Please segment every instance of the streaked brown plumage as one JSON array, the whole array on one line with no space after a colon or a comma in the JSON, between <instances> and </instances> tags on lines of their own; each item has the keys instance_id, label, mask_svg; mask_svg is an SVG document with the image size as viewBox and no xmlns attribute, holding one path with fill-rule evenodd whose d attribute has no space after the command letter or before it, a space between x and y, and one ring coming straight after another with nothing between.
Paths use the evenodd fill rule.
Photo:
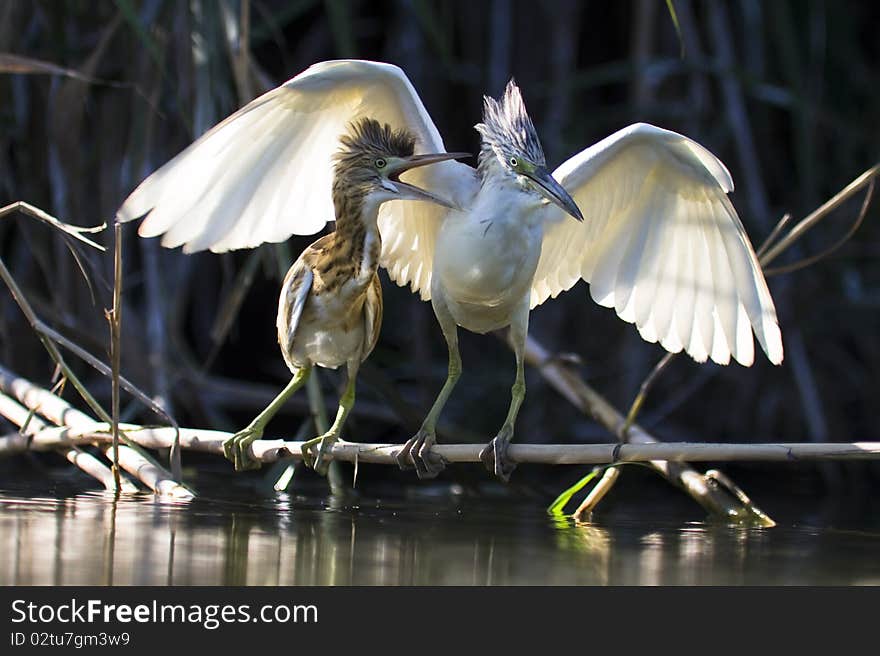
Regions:
<instances>
[{"instance_id":1,"label":"streaked brown plumage","mask_svg":"<svg viewBox=\"0 0 880 656\"><path fill-rule=\"evenodd\" d=\"M396 131L367 117L352 124L350 132L339 139L342 147L336 156L332 192L336 223L335 231L317 240L304 250L286 274L279 299L277 322L279 344L284 358L293 375L290 383L254 421L224 444L225 454L239 470L260 466L248 454L249 444L261 436L266 424L291 394L304 384L313 366L335 369L346 364L348 379L334 423L325 434L307 442L303 448L304 460L322 474L326 469L325 452L337 439L355 398L355 382L359 366L373 350L378 339L383 311L381 287L377 272L381 250L381 238L377 224L378 209L382 202L395 199L426 200L448 206L449 202L399 180L398 176L408 169L461 156L457 154L414 155L415 138L405 130Z\"/></svg>"},{"instance_id":2,"label":"streaked brown plumage","mask_svg":"<svg viewBox=\"0 0 880 656\"><path fill-rule=\"evenodd\" d=\"M349 238L338 228L334 232L316 241L305 250L288 272L283 283L277 322L279 343L285 360L291 370L316 365L328 368L335 368L349 360L348 356L341 362L333 353L348 354L362 362L374 348L378 338L382 317L382 292L377 272L379 249L373 249L367 254L363 253L364 234L355 233ZM307 294L301 315L294 317L293 312L298 297L303 293ZM345 349L341 344L342 340L360 343L359 353L354 354L354 343ZM360 239L360 248L354 248L350 239ZM333 342L322 347L316 340L327 340Z\"/></svg>"}]
</instances>

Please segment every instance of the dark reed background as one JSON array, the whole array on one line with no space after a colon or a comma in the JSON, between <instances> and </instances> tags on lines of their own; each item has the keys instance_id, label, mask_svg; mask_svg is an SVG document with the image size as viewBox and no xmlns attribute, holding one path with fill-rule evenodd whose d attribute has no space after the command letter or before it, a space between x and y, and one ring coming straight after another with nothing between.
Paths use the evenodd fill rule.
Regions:
<instances>
[{"instance_id":1,"label":"dark reed background","mask_svg":"<svg viewBox=\"0 0 880 656\"><path fill-rule=\"evenodd\" d=\"M738 186L732 197L756 248L786 211L799 219L880 159L879 5L873 2L675 0L681 39L663 1L600 2L507 0L434 2L169 0L63 1L3 0L0 4L0 51L50 62L113 84L42 74L0 74L0 205L24 199L73 224L110 223L119 204L142 178L235 108L320 60L343 57L380 59L400 64L411 78L451 150L476 150L482 93L498 94L511 75L520 83L552 166L630 122L647 121L684 133L710 148L728 165ZM673 362L650 398L640 421L663 439L706 441L849 441L878 439L876 407L880 378L880 229L875 206L854 238L829 258L807 269L770 279L787 349L784 364L773 368L760 352L755 367L697 365L683 357ZM288 379L273 332L277 294L285 267L313 237L235 254L186 256L137 237L133 226L126 226L122 372L161 402L184 425L234 430L247 423ZM358 441L404 441L417 426L446 375L446 350L430 307L383 276L387 314L379 344L359 382L359 400L347 434ZM106 360L109 330L102 309L109 307L113 257L91 254L96 300L58 239L28 218L0 221L0 255L47 322ZM643 342L634 328L591 301L584 284L532 312L531 333L554 351L578 354L581 373L619 408L626 408L663 350ZM465 374L446 413L440 440L483 441L494 435L507 409L514 359L500 339L461 333ZM516 439L532 442L607 441L608 433L580 415L531 371ZM0 362L14 371L49 386L53 367L5 289L0 296ZM785 471L820 494L876 489L880 468L865 464L788 468L775 464L746 468L768 478ZM845 205L784 256L786 263L822 249L844 233L860 208L858 199ZM304 394L273 422L269 435L293 435L308 412ZM78 367L93 392L109 405L109 383L83 365ZM335 404L338 376L321 372L328 403ZM123 417L149 423L157 418L131 402ZM390 468L370 468L368 478L401 477ZM562 485L573 475L548 468L543 474ZM112 249L112 230L99 239ZM521 482L540 468L518 472Z\"/></svg>"}]
</instances>

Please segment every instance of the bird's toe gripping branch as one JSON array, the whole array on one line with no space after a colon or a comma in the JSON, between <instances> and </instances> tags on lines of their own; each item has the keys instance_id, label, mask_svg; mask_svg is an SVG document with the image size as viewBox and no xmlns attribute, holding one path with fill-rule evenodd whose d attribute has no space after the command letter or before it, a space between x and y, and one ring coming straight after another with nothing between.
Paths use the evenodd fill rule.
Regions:
<instances>
[{"instance_id":1,"label":"bird's toe gripping branch","mask_svg":"<svg viewBox=\"0 0 880 656\"><path fill-rule=\"evenodd\" d=\"M249 454L250 444L256 440L261 438L265 427L292 394L298 390L307 380L311 369L307 367L297 371L287 385L275 398L246 428L224 441L223 446L225 457L233 463L236 471L260 468L261 463L251 458Z\"/></svg>"},{"instance_id":2,"label":"bird's toe gripping branch","mask_svg":"<svg viewBox=\"0 0 880 656\"><path fill-rule=\"evenodd\" d=\"M332 446L338 441L346 420L355 402L355 391L356 369L349 371L349 377L345 392L341 398L335 420L329 430L322 435L303 443L301 450L304 463L321 475L326 475L329 467L330 458L328 458ZM312 452L317 446L317 453Z\"/></svg>"},{"instance_id":3,"label":"bird's toe gripping branch","mask_svg":"<svg viewBox=\"0 0 880 656\"><path fill-rule=\"evenodd\" d=\"M326 475L329 467L330 459L327 457L332 447L339 439L338 433L331 430L325 434L303 443L301 450L304 463L322 476Z\"/></svg>"},{"instance_id":4,"label":"bird's toe gripping branch","mask_svg":"<svg viewBox=\"0 0 880 656\"><path fill-rule=\"evenodd\" d=\"M513 436L513 426L505 424L497 435L480 453L480 458L487 470L499 479L506 483L508 482L511 475L517 465L508 455L508 448Z\"/></svg>"},{"instance_id":5,"label":"bird's toe gripping branch","mask_svg":"<svg viewBox=\"0 0 880 656\"><path fill-rule=\"evenodd\" d=\"M431 452L431 447L437 442L434 432L421 428L418 433L407 441L396 454L397 463L402 470L415 469L419 479L429 479L434 478L446 467L446 462L442 457Z\"/></svg>"},{"instance_id":6,"label":"bird's toe gripping branch","mask_svg":"<svg viewBox=\"0 0 880 656\"><path fill-rule=\"evenodd\" d=\"M250 457L249 452L250 444L261 437L263 433L263 426L252 424L223 442L224 453L225 457L232 462L236 471L258 469L262 466L260 462Z\"/></svg>"}]
</instances>

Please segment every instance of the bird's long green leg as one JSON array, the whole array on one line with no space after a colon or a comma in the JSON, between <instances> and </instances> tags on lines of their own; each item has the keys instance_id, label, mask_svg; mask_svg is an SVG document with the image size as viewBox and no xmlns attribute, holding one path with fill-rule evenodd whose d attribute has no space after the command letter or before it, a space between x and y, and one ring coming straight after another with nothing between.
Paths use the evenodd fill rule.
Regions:
<instances>
[{"instance_id":1,"label":"bird's long green leg","mask_svg":"<svg viewBox=\"0 0 880 656\"><path fill-rule=\"evenodd\" d=\"M436 427L440 416L461 375L462 365L458 346L457 325L441 299L434 297L432 301L435 312L447 343L449 357L447 378L442 388L418 432L404 444L395 457L401 469L415 468L419 479L434 478L446 467L441 457L430 455L430 449L436 441Z\"/></svg>"},{"instance_id":2,"label":"bird's long green leg","mask_svg":"<svg viewBox=\"0 0 880 656\"><path fill-rule=\"evenodd\" d=\"M480 458L488 470L506 483L517 464L507 457L507 450L514 433L514 427L517 416L525 396L524 360L525 344L528 327L528 316L529 312L528 297L523 301L513 315L510 331L510 339L515 352L516 366L516 374L514 383L511 389L511 401L506 419L498 434L480 453Z\"/></svg>"},{"instance_id":3,"label":"bird's long green leg","mask_svg":"<svg viewBox=\"0 0 880 656\"><path fill-rule=\"evenodd\" d=\"M355 390L358 365L350 363L348 369L348 379L345 391L340 399L339 406L335 420L326 433L304 443L301 447L304 463L322 475L326 474L329 462L326 458L328 451L339 438L342 428L355 402ZM312 449L315 445L319 448L316 456L312 456Z\"/></svg>"},{"instance_id":4,"label":"bird's long green leg","mask_svg":"<svg viewBox=\"0 0 880 656\"><path fill-rule=\"evenodd\" d=\"M518 415L519 410L524 399L526 390L524 376L524 359L521 353L517 353L516 358L516 372L515 381L511 389L511 401L508 413L503 426L512 428Z\"/></svg>"},{"instance_id":5,"label":"bird's long green leg","mask_svg":"<svg viewBox=\"0 0 880 656\"><path fill-rule=\"evenodd\" d=\"M436 431L436 427L440 416L449 398L461 375L462 369L462 365L456 337L449 341L449 357L447 377L442 388L424 421L420 429L433 435Z\"/></svg>"},{"instance_id":6,"label":"bird's long green leg","mask_svg":"<svg viewBox=\"0 0 880 656\"><path fill-rule=\"evenodd\" d=\"M312 367L305 367L296 371L288 384L276 397L246 428L232 436L223 443L225 457L232 461L236 470L255 469L260 468L260 463L248 457L248 449L251 443L261 437L265 426L280 409L291 395L297 391L307 381Z\"/></svg>"}]
</instances>

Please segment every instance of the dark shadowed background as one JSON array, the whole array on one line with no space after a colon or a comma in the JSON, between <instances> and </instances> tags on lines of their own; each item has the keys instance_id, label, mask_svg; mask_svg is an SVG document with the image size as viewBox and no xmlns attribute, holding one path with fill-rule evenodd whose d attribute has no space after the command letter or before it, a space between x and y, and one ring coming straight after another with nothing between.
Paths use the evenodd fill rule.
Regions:
<instances>
[{"instance_id":1,"label":"dark shadowed background","mask_svg":"<svg viewBox=\"0 0 880 656\"><path fill-rule=\"evenodd\" d=\"M515 76L539 131L550 167L631 122L644 121L687 134L724 160L738 186L731 197L756 248L786 212L799 220L880 159L880 142L880 5L873 2L674 0L681 35L661 0L616 2L450 1L343 2L310 0L81 2L0 0L0 50L78 71L92 81L32 70L0 75L0 205L23 199L74 225L111 222L116 208L140 180L232 110L318 61L347 56L398 63L412 80L450 149L476 151L483 93L496 94ZM649 399L640 422L663 439L725 442L875 440L880 376L880 218L874 206L854 238L828 258L801 271L770 278L787 352L783 366L773 368L760 352L753 367L700 365L681 357L666 371ZM183 255L137 237L133 226L126 226L122 372L163 404L181 424L237 431L267 403L289 378L274 336L277 295L285 268L313 236L244 253ZM383 275L386 311L382 336L359 381L359 397L346 437L363 442L403 442L417 427L446 375L446 348L430 307ZM96 354L106 357L109 331L102 310L110 305L111 257L92 255L95 301L63 245L43 227L20 217L0 222L0 254L45 321ZM531 334L553 351L578 355L577 370L616 406L625 410L663 350L641 340L635 329L592 301L583 283L532 312ZM495 435L506 411L515 363L502 340L461 332L464 375L441 422L439 441L485 441ZM530 372L516 439L523 442L595 442L613 439ZM795 484L817 495L857 496L877 489L880 469L874 464L770 465L726 467L748 478L780 479L779 494ZM5 289L0 294L0 364L47 386L54 368ZM855 219L861 199L854 199L817 227L778 263L794 261L834 243ZM293 436L309 413L304 394L273 421L266 436ZM579 474L568 469L535 467L518 471L513 480L563 487ZM109 400L109 382L79 364L77 368L100 401ZM476 467L447 470L441 480L470 482L484 475ZM154 423L158 418L125 398L124 419ZM410 480L390 467L362 470L361 479ZM328 404L335 405L339 376L320 372ZM48 454L30 465L62 464ZM221 467L216 458L189 461ZM98 239L112 248L112 230Z\"/></svg>"}]
</instances>

